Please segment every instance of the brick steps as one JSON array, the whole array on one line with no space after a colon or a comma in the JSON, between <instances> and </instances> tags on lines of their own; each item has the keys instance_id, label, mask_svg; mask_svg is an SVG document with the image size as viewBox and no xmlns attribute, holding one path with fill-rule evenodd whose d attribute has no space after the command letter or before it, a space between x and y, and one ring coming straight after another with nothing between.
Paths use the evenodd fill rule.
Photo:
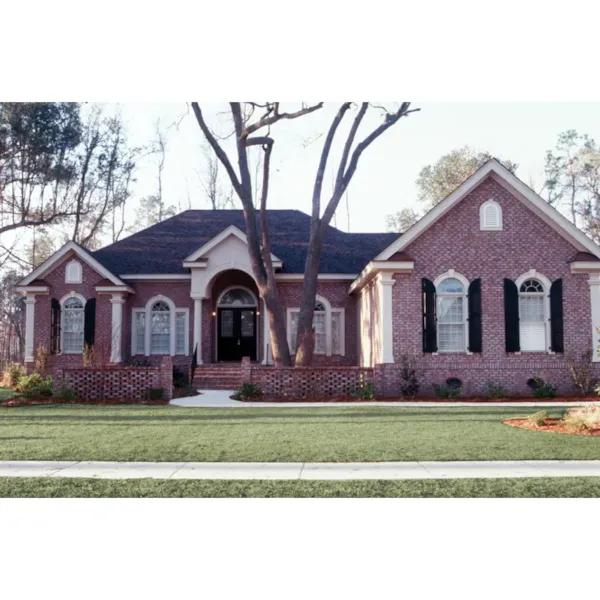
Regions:
<instances>
[{"instance_id":1,"label":"brick steps","mask_svg":"<svg viewBox=\"0 0 600 600\"><path fill-rule=\"evenodd\" d=\"M212 364L198 366L195 373L193 384L197 389L216 390L222 389L229 390L237 390L241 384L241 367L238 365L231 365Z\"/></svg>"}]
</instances>

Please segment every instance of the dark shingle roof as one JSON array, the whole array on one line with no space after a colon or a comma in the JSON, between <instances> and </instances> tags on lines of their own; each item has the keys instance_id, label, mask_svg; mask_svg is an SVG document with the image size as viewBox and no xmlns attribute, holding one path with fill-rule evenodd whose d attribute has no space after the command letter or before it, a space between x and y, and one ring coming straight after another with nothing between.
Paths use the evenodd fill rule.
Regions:
<instances>
[{"instance_id":1,"label":"dark shingle roof","mask_svg":"<svg viewBox=\"0 0 600 600\"><path fill-rule=\"evenodd\" d=\"M244 217L241 210L188 210L93 253L94 258L116 275L130 274L179 273L190 272L181 265L184 259L232 224L245 231ZM320 268L320 273L359 273L366 264L398 237L396 233L347 233L329 226L325 236ZM310 217L299 210L268 210L268 218L272 252L283 261L283 273L302 273L304 269L310 222Z\"/></svg>"}]
</instances>

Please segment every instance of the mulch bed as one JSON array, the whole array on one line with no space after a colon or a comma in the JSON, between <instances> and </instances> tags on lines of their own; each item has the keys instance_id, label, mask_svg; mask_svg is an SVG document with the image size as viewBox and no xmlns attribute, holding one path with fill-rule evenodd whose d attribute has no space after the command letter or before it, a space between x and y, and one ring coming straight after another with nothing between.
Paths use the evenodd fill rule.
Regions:
<instances>
[{"instance_id":1,"label":"mulch bed","mask_svg":"<svg viewBox=\"0 0 600 600\"><path fill-rule=\"evenodd\" d=\"M583 404L600 401L599 396L588 396L544 398L538 398L522 395L524 396L511 396L503 398L488 399L484 397L470 396L464 396L452 399L432 397L418 397L414 398L394 397L383 397L371 399L363 399L349 396L319 397L308 398L302 397L280 396L262 396L258 398L248 398L240 399L241 402L271 402L320 403L361 402L428 402L444 403L469 402L480 404L508 403L513 402L530 402L535 401L545 405L550 405L554 403L575 402Z\"/></svg>"},{"instance_id":2,"label":"mulch bed","mask_svg":"<svg viewBox=\"0 0 600 600\"><path fill-rule=\"evenodd\" d=\"M12 398L4 402L0 402L0 407L16 407L40 405L69 404L81 404L99 406L128 405L152 405L161 406L168 405L168 400L152 400L130 399L118 399L86 400L75 400L53 397L45 397L18 397Z\"/></svg>"},{"instance_id":3,"label":"mulch bed","mask_svg":"<svg viewBox=\"0 0 600 600\"><path fill-rule=\"evenodd\" d=\"M588 429L578 429L578 430L565 427L561 420L556 418L549 418L544 425L539 425L529 422L527 418L514 418L503 421L504 424L523 429L535 431L543 431L564 434L590 436L600 436L600 428Z\"/></svg>"}]
</instances>

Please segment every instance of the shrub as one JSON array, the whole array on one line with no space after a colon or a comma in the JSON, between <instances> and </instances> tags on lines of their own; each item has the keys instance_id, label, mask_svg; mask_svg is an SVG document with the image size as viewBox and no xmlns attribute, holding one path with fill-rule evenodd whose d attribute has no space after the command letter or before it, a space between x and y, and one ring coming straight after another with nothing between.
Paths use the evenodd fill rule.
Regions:
<instances>
[{"instance_id":1,"label":"shrub","mask_svg":"<svg viewBox=\"0 0 600 600\"><path fill-rule=\"evenodd\" d=\"M546 411L539 411L527 417L528 422L535 425L540 426L545 425L548 418L548 415Z\"/></svg>"},{"instance_id":2,"label":"shrub","mask_svg":"<svg viewBox=\"0 0 600 600\"><path fill-rule=\"evenodd\" d=\"M238 391L235 392L232 396L233 399L238 400L244 400L258 398L263 395L263 391L256 384L250 383L243 383Z\"/></svg>"},{"instance_id":3,"label":"shrub","mask_svg":"<svg viewBox=\"0 0 600 600\"><path fill-rule=\"evenodd\" d=\"M403 355L400 360L400 393L402 397L414 398L418 393L422 380L422 375L419 374L415 368L413 359L407 355Z\"/></svg>"},{"instance_id":4,"label":"shrub","mask_svg":"<svg viewBox=\"0 0 600 600\"><path fill-rule=\"evenodd\" d=\"M60 382L58 389L52 394L56 397L65 399L71 401L76 401L76 395L73 389L69 385L68 378L63 378Z\"/></svg>"},{"instance_id":5,"label":"shrub","mask_svg":"<svg viewBox=\"0 0 600 600\"><path fill-rule=\"evenodd\" d=\"M13 363L7 366L5 373L5 378L10 386L11 387L16 388L19 384L21 379L27 375L26 369L24 365L17 363Z\"/></svg>"},{"instance_id":6,"label":"shrub","mask_svg":"<svg viewBox=\"0 0 600 600\"><path fill-rule=\"evenodd\" d=\"M362 381L357 387L352 389L350 393L352 397L358 398L366 400L371 400L375 398L375 393L374 386L373 382L366 382Z\"/></svg>"},{"instance_id":7,"label":"shrub","mask_svg":"<svg viewBox=\"0 0 600 600\"><path fill-rule=\"evenodd\" d=\"M591 406L577 407L567 410L563 417L562 422L567 428L579 430L584 429L591 429L600 428L600 406L596 405Z\"/></svg>"},{"instance_id":8,"label":"shrub","mask_svg":"<svg viewBox=\"0 0 600 600\"><path fill-rule=\"evenodd\" d=\"M462 383L459 379L455 378L448 378L445 384L434 384L434 388L436 396L440 398L450 399L459 397L462 391Z\"/></svg>"},{"instance_id":9,"label":"shrub","mask_svg":"<svg viewBox=\"0 0 600 600\"><path fill-rule=\"evenodd\" d=\"M134 367L150 367L151 365L150 361L147 359L133 359L130 361L130 365Z\"/></svg>"},{"instance_id":10,"label":"shrub","mask_svg":"<svg viewBox=\"0 0 600 600\"><path fill-rule=\"evenodd\" d=\"M485 394L486 398L491 399L503 398L507 396L507 392L502 384L496 383L492 381L486 381L486 389Z\"/></svg>"},{"instance_id":11,"label":"shrub","mask_svg":"<svg viewBox=\"0 0 600 600\"><path fill-rule=\"evenodd\" d=\"M188 387L188 376L177 366L173 366L173 387L178 388L184 388Z\"/></svg>"},{"instance_id":12,"label":"shrub","mask_svg":"<svg viewBox=\"0 0 600 600\"><path fill-rule=\"evenodd\" d=\"M590 359L589 353L584 352L578 359L573 357L568 357L566 361L567 367L573 383L581 392L584 396L590 394L596 385L596 381L592 378Z\"/></svg>"},{"instance_id":13,"label":"shrub","mask_svg":"<svg viewBox=\"0 0 600 600\"><path fill-rule=\"evenodd\" d=\"M159 401L164 400L165 396L165 392L164 388L147 388L146 393L146 397L148 400Z\"/></svg>"},{"instance_id":14,"label":"shrub","mask_svg":"<svg viewBox=\"0 0 600 600\"><path fill-rule=\"evenodd\" d=\"M527 385L531 388L533 392L535 397L540 398L547 398L556 397L557 393L557 388L556 384L546 382L541 378L536 376L532 378L527 381Z\"/></svg>"},{"instance_id":15,"label":"shrub","mask_svg":"<svg viewBox=\"0 0 600 600\"><path fill-rule=\"evenodd\" d=\"M36 351L35 360L35 369L42 377L46 376L48 370L49 356L48 348L40 343Z\"/></svg>"},{"instance_id":16,"label":"shrub","mask_svg":"<svg viewBox=\"0 0 600 600\"><path fill-rule=\"evenodd\" d=\"M50 376L44 378L38 373L36 372L30 375L22 377L17 387L17 391L24 396L53 396L53 378Z\"/></svg>"}]
</instances>

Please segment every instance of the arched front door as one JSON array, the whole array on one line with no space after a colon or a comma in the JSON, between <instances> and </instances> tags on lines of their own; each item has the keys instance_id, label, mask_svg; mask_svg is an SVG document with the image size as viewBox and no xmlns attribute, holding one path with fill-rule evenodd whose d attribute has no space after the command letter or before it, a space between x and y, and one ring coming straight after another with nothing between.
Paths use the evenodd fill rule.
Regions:
<instances>
[{"instance_id":1,"label":"arched front door","mask_svg":"<svg viewBox=\"0 0 600 600\"><path fill-rule=\"evenodd\" d=\"M252 361L257 359L257 302L255 297L248 289L238 287L225 290L217 302L217 361L240 361L244 356L248 356Z\"/></svg>"}]
</instances>

